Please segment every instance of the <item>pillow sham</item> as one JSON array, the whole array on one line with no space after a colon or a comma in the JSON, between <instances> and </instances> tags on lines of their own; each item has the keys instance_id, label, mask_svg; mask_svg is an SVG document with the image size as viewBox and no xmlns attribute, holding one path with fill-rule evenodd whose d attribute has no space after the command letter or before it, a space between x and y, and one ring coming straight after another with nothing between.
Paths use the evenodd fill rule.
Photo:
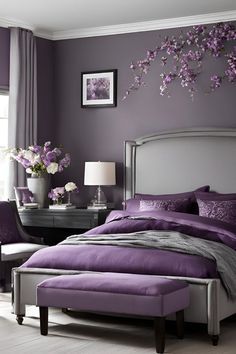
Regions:
<instances>
[{"instance_id":1,"label":"pillow sham","mask_svg":"<svg viewBox=\"0 0 236 354\"><path fill-rule=\"evenodd\" d=\"M187 211L189 213L194 214L198 214L198 207L194 192L195 191L190 191L192 192L188 192L173 194L158 195L146 194L136 193L134 198L131 198L127 200L124 204L124 209L128 211L129 212L135 212L139 211L140 204L140 200L171 200L188 199L188 207L185 212ZM196 189L196 193L198 191L205 192L209 192L211 186L207 185Z\"/></svg>"},{"instance_id":2,"label":"pillow sham","mask_svg":"<svg viewBox=\"0 0 236 354\"><path fill-rule=\"evenodd\" d=\"M213 193L203 193L199 192L195 193L197 201L199 208L199 215L202 216L215 219L226 222L232 225L236 225L236 194L234 193L229 194Z\"/></svg>"},{"instance_id":3,"label":"pillow sham","mask_svg":"<svg viewBox=\"0 0 236 354\"><path fill-rule=\"evenodd\" d=\"M185 199L170 199L160 200L162 199L156 200L140 200L140 204L139 209L141 211L169 211L182 212L186 212L188 209L190 201L191 200L187 198Z\"/></svg>"},{"instance_id":4,"label":"pillow sham","mask_svg":"<svg viewBox=\"0 0 236 354\"><path fill-rule=\"evenodd\" d=\"M134 198L130 198L123 202L123 210L125 210L129 212L135 212L139 211L140 201L140 200Z\"/></svg>"},{"instance_id":5,"label":"pillow sham","mask_svg":"<svg viewBox=\"0 0 236 354\"><path fill-rule=\"evenodd\" d=\"M196 199L208 200L211 201L211 200L222 201L236 200L236 193L230 193L222 194L224 193L211 192L207 193L200 191L195 191L195 195Z\"/></svg>"},{"instance_id":6,"label":"pillow sham","mask_svg":"<svg viewBox=\"0 0 236 354\"><path fill-rule=\"evenodd\" d=\"M209 184L204 186L200 187L193 191L180 193L172 194L155 195L151 194L146 194L136 193L135 195L135 199L150 200L154 200L162 198L163 199L173 199L188 198L192 198L195 202L195 197L194 193L197 192L209 192L210 188Z\"/></svg>"}]
</instances>

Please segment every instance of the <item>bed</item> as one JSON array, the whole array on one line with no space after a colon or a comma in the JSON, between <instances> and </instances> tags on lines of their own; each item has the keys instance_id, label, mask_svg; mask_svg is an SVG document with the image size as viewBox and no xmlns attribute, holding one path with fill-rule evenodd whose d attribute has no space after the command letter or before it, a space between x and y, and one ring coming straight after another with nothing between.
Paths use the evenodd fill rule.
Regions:
<instances>
[{"instance_id":1,"label":"bed","mask_svg":"<svg viewBox=\"0 0 236 354\"><path fill-rule=\"evenodd\" d=\"M236 191L235 177L236 173L236 130L232 129L195 129L180 131L164 132L125 142L124 157L124 203L137 194L157 194L178 193L195 190L200 186L209 185L212 190L222 193L232 193ZM229 297L221 280L212 273L210 277L191 274L187 271L184 276L168 274L160 274L170 278L186 280L190 286L191 301L190 306L185 313L185 320L190 322L203 323L207 324L208 332L212 338L213 344L217 344L220 332L220 321L229 316L236 313L236 300ZM47 269L47 262L43 265L37 266L37 258L35 263L30 261L27 266L16 268L13 272L13 310L17 317L17 321L21 324L25 315L25 305L34 305L36 301L36 285L45 279L62 274L76 274L91 271L91 268L85 268L73 265L61 266L59 262L55 268L51 262ZM119 211L108 218L108 230L114 231L110 225L115 222L123 223L124 215L118 215L126 212ZM106 268L103 264L103 268L97 268L92 271L114 271L114 268ZM151 258L151 250L145 250L146 256ZM119 246L111 245L104 246L109 250ZM135 248L134 254L140 255L140 248ZM89 245L82 245L83 251L88 249ZM136 225L140 222L134 218L132 223ZM102 247L95 244L93 250L96 255L96 247ZM156 220L146 220L145 222L156 223ZM63 245L74 250L73 245ZM229 230L232 240L235 234ZM128 269L122 269L123 272L133 272ZM98 233L103 233L105 224ZM92 230L88 234L94 234ZM74 258L80 258L74 254ZM124 253L128 252L126 248Z\"/></svg>"}]
</instances>

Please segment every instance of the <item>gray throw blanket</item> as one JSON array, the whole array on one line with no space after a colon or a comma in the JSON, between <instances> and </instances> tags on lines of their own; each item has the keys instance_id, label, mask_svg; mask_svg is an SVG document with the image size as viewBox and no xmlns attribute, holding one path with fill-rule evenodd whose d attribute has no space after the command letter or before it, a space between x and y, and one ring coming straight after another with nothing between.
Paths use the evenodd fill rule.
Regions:
<instances>
[{"instance_id":1,"label":"gray throw blanket","mask_svg":"<svg viewBox=\"0 0 236 354\"><path fill-rule=\"evenodd\" d=\"M202 256L215 261L217 266L218 273L219 273L223 283L230 298L236 299L236 251L221 243L211 241L190 236L178 232L166 231L158 231L153 230L149 231L145 231L123 234L114 234L86 235L72 235L59 244L74 245L88 244L99 245L108 245L132 247L155 248Z\"/></svg>"}]
</instances>

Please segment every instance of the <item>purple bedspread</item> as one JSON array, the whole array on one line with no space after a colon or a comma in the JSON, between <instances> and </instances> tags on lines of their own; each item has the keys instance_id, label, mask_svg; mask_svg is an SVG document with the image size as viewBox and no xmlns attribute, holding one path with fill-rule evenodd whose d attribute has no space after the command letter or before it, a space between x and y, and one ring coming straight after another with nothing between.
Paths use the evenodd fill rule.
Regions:
<instances>
[{"instance_id":1,"label":"purple bedspread","mask_svg":"<svg viewBox=\"0 0 236 354\"><path fill-rule=\"evenodd\" d=\"M218 277L215 262L202 257L161 250L155 249L149 249L133 248L114 246L82 245L78 246L70 245L59 245L46 248L37 252L28 260L21 267L58 269L77 270L128 273L145 274L168 275L205 278L214 278Z\"/></svg>"},{"instance_id":2,"label":"purple bedspread","mask_svg":"<svg viewBox=\"0 0 236 354\"><path fill-rule=\"evenodd\" d=\"M123 233L147 230L162 230L177 231L192 236L222 243L236 250L236 225L234 225L214 219L192 214L164 211L135 212L129 213L125 211L112 211L107 218L106 223L88 231L85 234L89 235L115 233Z\"/></svg>"},{"instance_id":3,"label":"purple bedspread","mask_svg":"<svg viewBox=\"0 0 236 354\"><path fill-rule=\"evenodd\" d=\"M155 249L120 247L121 246L95 245L57 245L36 252L29 260L24 263L22 267L77 270L132 273L143 274L170 275L203 278L214 278L218 277L216 266L214 261L199 256ZM236 250L236 227L216 220L183 213L163 212L156 212L128 213L124 211L112 211L107 219L106 223L85 233L86 236L100 234L132 232L146 230L175 230L189 235L223 243Z\"/></svg>"}]
</instances>

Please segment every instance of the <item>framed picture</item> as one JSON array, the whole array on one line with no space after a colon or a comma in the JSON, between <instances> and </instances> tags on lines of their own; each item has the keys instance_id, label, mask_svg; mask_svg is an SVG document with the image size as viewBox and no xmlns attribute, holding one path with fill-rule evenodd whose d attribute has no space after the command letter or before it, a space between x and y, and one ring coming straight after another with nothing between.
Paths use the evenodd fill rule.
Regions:
<instances>
[{"instance_id":1,"label":"framed picture","mask_svg":"<svg viewBox=\"0 0 236 354\"><path fill-rule=\"evenodd\" d=\"M108 70L88 72L81 72L81 107L84 108L107 107L115 107L117 104L117 69L113 70Z\"/></svg>"},{"instance_id":2,"label":"framed picture","mask_svg":"<svg viewBox=\"0 0 236 354\"><path fill-rule=\"evenodd\" d=\"M32 203L34 200L33 193L27 188L29 187L14 187L15 194L17 207L21 207L26 203Z\"/></svg>"}]
</instances>

